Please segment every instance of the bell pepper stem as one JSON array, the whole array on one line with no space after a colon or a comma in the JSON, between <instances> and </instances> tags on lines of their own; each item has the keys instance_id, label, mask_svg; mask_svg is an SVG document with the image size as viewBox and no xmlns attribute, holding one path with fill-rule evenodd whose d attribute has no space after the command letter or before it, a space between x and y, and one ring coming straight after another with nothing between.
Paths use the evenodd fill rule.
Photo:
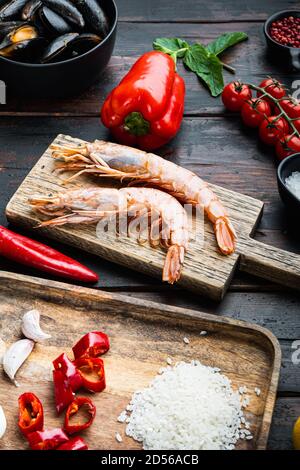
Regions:
<instances>
[{"instance_id":1,"label":"bell pepper stem","mask_svg":"<svg viewBox=\"0 0 300 470\"><path fill-rule=\"evenodd\" d=\"M143 136L148 134L150 130L150 123L144 119L141 113L139 112L132 112L125 118L125 122L124 129L131 134L135 135L136 136Z\"/></svg>"}]
</instances>

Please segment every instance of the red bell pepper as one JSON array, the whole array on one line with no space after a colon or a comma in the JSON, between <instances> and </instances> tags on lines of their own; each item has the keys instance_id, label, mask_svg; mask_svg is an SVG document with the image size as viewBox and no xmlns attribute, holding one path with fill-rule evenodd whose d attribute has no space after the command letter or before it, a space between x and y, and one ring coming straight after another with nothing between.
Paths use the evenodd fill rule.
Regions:
<instances>
[{"instance_id":1,"label":"red bell pepper","mask_svg":"<svg viewBox=\"0 0 300 470\"><path fill-rule=\"evenodd\" d=\"M101 355L105 353L109 350L110 345L108 336L104 333L100 332L90 332L83 336L75 345L72 349L74 354L75 359L82 357L96 357Z\"/></svg>"},{"instance_id":2,"label":"red bell pepper","mask_svg":"<svg viewBox=\"0 0 300 470\"><path fill-rule=\"evenodd\" d=\"M82 384L82 380L81 375L77 370L75 366L71 360L69 359L65 353L62 353L58 358L53 361L53 363L55 370L59 370L63 373L73 392L75 392L80 388Z\"/></svg>"},{"instance_id":3,"label":"red bell pepper","mask_svg":"<svg viewBox=\"0 0 300 470\"><path fill-rule=\"evenodd\" d=\"M54 429L41 431L38 431L28 434L27 437L31 450L51 450L55 449L61 445L69 440L69 439L62 429L58 428Z\"/></svg>"},{"instance_id":4,"label":"red bell pepper","mask_svg":"<svg viewBox=\"0 0 300 470\"><path fill-rule=\"evenodd\" d=\"M103 360L99 358L87 357L82 357L75 360L74 363L79 371L82 377L82 386L87 390L93 392L100 392L104 390L106 386L105 378L104 365Z\"/></svg>"},{"instance_id":5,"label":"red bell pepper","mask_svg":"<svg viewBox=\"0 0 300 470\"><path fill-rule=\"evenodd\" d=\"M86 267L76 261L49 247L43 244L21 235L15 233L1 226L0 227L0 255L13 261L57 276L77 281L94 283L98 281L98 275Z\"/></svg>"},{"instance_id":6,"label":"red bell pepper","mask_svg":"<svg viewBox=\"0 0 300 470\"><path fill-rule=\"evenodd\" d=\"M91 426L93 422L96 415L96 407L90 399L86 397L75 397L73 401L69 406L66 412L64 425L64 429L67 434L73 434L84 430ZM74 416L80 412L78 411L85 411L86 420L82 422L79 417L76 421Z\"/></svg>"},{"instance_id":7,"label":"red bell pepper","mask_svg":"<svg viewBox=\"0 0 300 470\"><path fill-rule=\"evenodd\" d=\"M36 395L32 393L25 393L20 396L18 400L19 408L19 417L18 426L23 435L26 436L31 433L35 431L39 431L43 429L44 421L44 415L43 408L42 404Z\"/></svg>"},{"instance_id":8,"label":"red bell pepper","mask_svg":"<svg viewBox=\"0 0 300 470\"><path fill-rule=\"evenodd\" d=\"M54 370L53 373L54 389L56 409L58 414L59 414L73 401L74 397L74 393L67 379L64 374L61 370Z\"/></svg>"},{"instance_id":9,"label":"red bell pepper","mask_svg":"<svg viewBox=\"0 0 300 470\"><path fill-rule=\"evenodd\" d=\"M74 437L65 443L59 446L56 450L69 451L75 451L84 450L88 450L88 447L84 440L80 437Z\"/></svg>"},{"instance_id":10,"label":"red bell pepper","mask_svg":"<svg viewBox=\"0 0 300 470\"><path fill-rule=\"evenodd\" d=\"M185 86L184 79L176 73L175 64L172 58L168 55L158 51L150 51L140 57L120 83L108 96L102 108L101 117L103 123L120 143L131 146L135 146L147 151L155 149L165 144L179 132L184 110Z\"/></svg>"}]
</instances>

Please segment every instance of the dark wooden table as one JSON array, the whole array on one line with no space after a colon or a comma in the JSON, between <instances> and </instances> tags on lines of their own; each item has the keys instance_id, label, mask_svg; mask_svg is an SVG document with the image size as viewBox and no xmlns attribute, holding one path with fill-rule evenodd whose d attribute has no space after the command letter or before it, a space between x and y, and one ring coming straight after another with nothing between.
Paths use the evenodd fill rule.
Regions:
<instances>
[{"instance_id":1,"label":"dark wooden table","mask_svg":"<svg viewBox=\"0 0 300 470\"><path fill-rule=\"evenodd\" d=\"M73 99L54 101L17 100L9 96L7 106L0 105L0 202L1 224L6 224L4 209L9 199L43 151L58 133L68 134L88 140L109 137L99 121L99 110L108 91L115 86L139 55L151 48L153 37L180 37L192 41L207 42L226 31L246 31L250 40L235 47L223 56L223 60L237 68L236 77L258 83L268 75L281 79L289 86L296 77L269 62L266 56L262 27L264 20L275 11L298 6L295 0L249 0L245 3L232 0L216 0L209 2L202 0L117 0L120 16L117 41L113 57L101 80L83 95ZM237 116L225 113L220 99L214 99L193 75L179 66L179 70L186 80L187 92L184 122L180 134L168 146L161 150L161 154L194 171L209 181L260 199L266 203L264 215L256 234L257 239L296 253L300 252L299 242L288 230L284 209L279 198L276 183L276 165L273 153L257 142L256 133L245 129ZM299 295L264 281L237 273L224 300L219 304L176 288L170 288L157 281L80 252L56 244L55 246L74 256L100 273L99 288L153 300L253 322L269 328L280 340L283 356L282 369L277 401L269 443L270 449L291 449L292 422L300 415L300 365L293 365L291 360L293 340L300 339L300 320ZM36 274L1 260L0 269ZM233 78L225 73L227 82Z\"/></svg>"}]
</instances>

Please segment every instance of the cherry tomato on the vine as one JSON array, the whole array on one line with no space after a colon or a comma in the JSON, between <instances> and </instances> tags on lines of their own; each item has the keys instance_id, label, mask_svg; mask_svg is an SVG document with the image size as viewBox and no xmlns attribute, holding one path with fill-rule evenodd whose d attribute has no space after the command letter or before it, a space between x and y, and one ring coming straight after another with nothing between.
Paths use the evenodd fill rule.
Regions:
<instances>
[{"instance_id":1,"label":"cherry tomato on the vine","mask_svg":"<svg viewBox=\"0 0 300 470\"><path fill-rule=\"evenodd\" d=\"M294 99L291 97L287 97L286 99L280 100L280 104L282 108L287 114L290 118L300 118L300 103L298 100Z\"/></svg>"},{"instance_id":2,"label":"cherry tomato on the vine","mask_svg":"<svg viewBox=\"0 0 300 470\"><path fill-rule=\"evenodd\" d=\"M258 98L254 98L246 102L242 107L241 114L243 121L247 126L252 127L258 127L264 119L267 115L267 117L271 115L271 109L269 103L262 99Z\"/></svg>"},{"instance_id":3,"label":"cherry tomato on the vine","mask_svg":"<svg viewBox=\"0 0 300 470\"><path fill-rule=\"evenodd\" d=\"M250 88L246 85L238 81L230 83L226 85L222 93L222 100L224 105L228 110L236 112L241 109L245 101L251 99L252 95Z\"/></svg>"},{"instance_id":4,"label":"cherry tomato on the vine","mask_svg":"<svg viewBox=\"0 0 300 470\"><path fill-rule=\"evenodd\" d=\"M293 123L298 132L300 133L300 118L296 120L293 120Z\"/></svg>"},{"instance_id":5,"label":"cherry tomato on the vine","mask_svg":"<svg viewBox=\"0 0 300 470\"><path fill-rule=\"evenodd\" d=\"M285 134L288 134L289 130L289 126L286 120L283 118L275 116L271 116L264 119L260 125L259 130L259 134L260 138L265 144L270 145L276 145L279 138Z\"/></svg>"},{"instance_id":6,"label":"cherry tomato on the vine","mask_svg":"<svg viewBox=\"0 0 300 470\"><path fill-rule=\"evenodd\" d=\"M278 81L272 78L267 78L260 83L259 87L262 88L273 97L276 99L280 99L284 97L286 94L286 92L282 84ZM273 101L268 99L269 98L265 97L263 98L268 101L272 106L274 105ZM258 97L262 95L263 94L259 91L258 90L257 95Z\"/></svg>"},{"instance_id":7,"label":"cherry tomato on the vine","mask_svg":"<svg viewBox=\"0 0 300 470\"><path fill-rule=\"evenodd\" d=\"M298 152L300 152L300 138L295 135L288 134L290 135L285 135L281 137L278 141L276 145L276 151L277 157L281 160L282 160L288 156Z\"/></svg>"}]
</instances>

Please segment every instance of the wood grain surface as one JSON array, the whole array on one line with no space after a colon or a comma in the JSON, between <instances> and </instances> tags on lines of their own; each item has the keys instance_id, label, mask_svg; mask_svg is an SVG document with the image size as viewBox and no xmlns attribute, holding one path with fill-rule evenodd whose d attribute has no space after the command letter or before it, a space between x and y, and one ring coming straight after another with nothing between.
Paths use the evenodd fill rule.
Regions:
<instances>
[{"instance_id":1,"label":"wood grain surface","mask_svg":"<svg viewBox=\"0 0 300 470\"><path fill-rule=\"evenodd\" d=\"M217 250L214 232L210 223L205 219L203 236L203 223L202 217L194 225L191 218L189 223L191 240L187 251L179 285L188 289L215 299L222 299L227 289L240 256L240 269L250 273L300 290L300 257L279 249L254 240L250 237L254 232L262 212L263 205L261 201L225 189L219 186L210 185L226 207L230 218L236 230L238 241L236 253L230 256L222 256ZM58 227L45 227L38 230L48 236L125 266L160 278L165 257L163 250L155 250L149 246L140 246L133 240L125 237L117 238L114 233L103 233L100 237L96 235L95 225L77 225ZM33 195L40 197L66 190L62 182L68 176L59 174L55 169L55 163L51 156L51 145L26 178L7 206L6 213L8 220L28 228L33 228L37 226L39 218L31 209L28 200ZM87 175L83 175L68 187L76 188L94 185L103 186L103 179L94 179ZM52 144L76 147L84 142L69 136L59 135ZM193 226L198 237L194 237Z\"/></svg>"},{"instance_id":2,"label":"wood grain surface","mask_svg":"<svg viewBox=\"0 0 300 470\"><path fill-rule=\"evenodd\" d=\"M140 246L133 240L126 237L117 238L115 233L103 233L100 238L96 236L95 224L91 225L73 225L58 227L46 227L39 229L41 233L130 268L161 278L165 256L165 252L159 248L155 250L148 245ZM228 256L224 256L219 253L216 246L215 236L211 225L206 219L203 228L203 219L201 216L194 227L197 238L193 239L193 222L189 222L191 240L185 257L185 261L179 285L215 299L221 299L226 291L238 260L238 253ZM27 200L33 195L40 197L66 190L62 183L66 176L55 172L55 164L49 147L41 158L31 171L9 203L6 209L6 214L9 221L27 228L35 228L39 220L38 215L33 212ZM260 201L248 197L216 186L211 186L228 210L229 215L237 232L239 246L238 251L243 252L244 240L253 232L261 213L263 205ZM68 188L88 187L96 184L104 186L103 180L94 181L89 175L82 175ZM75 146L83 142L70 137L59 135L53 144Z\"/></svg>"},{"instance_id":3,"label":"wood grain surface","mask_svg":"<svg viewBox=\"0 0 300 470\"><path fill-rule=\"evenodd\" d=\"M217 367L231 379L234 390L241 386L247 386L250 403L244 412L254 438L250 441L239 441L239 449L265 449L274 406L279 375L281 354L278 342L270 332L260 327L243 322L180 308L164 306L151 302L35 278L0 272L0 313L1 335L7 344L19 339L21 318L25 311L34 308L40 309L43 328L53 337L44 344L36 344L35 349L18 373L19 389L2 375L0 383L0 396L10 396L10 407L4 405L8 423L8 431L0 442L0 449L21 449L27 447L17 428L17 398L22 392L31 391L37 394L44 404L46 427L61 427L62 417L55 417L51 372L52 366L51 361L63 352L70 354L72 345L87 331L102 330L110 336L111 350L104 356L107 385L105 392L92 396L97 409L97 415L93 426L83 434L92 449L132 449L141 447L125 435L125 426L117 423L117 418L129 402L133 392L147 386L162 367L166 365L167 356L172 358L173 362L199 360L204 364ZM117 443L115 437L116 430L123 436L123 443ZM256 386L261 389L261 395L257 397L254 390ZM209 333L204 337L198 334L204 329ZM189 345L183 342L183 337L189 337Z\"/></svg>"},{"instance_id":4,"label":"wood grain surface","mask_svg":"<svg viewBox=\"0 0 300 470\"><path fill-rule=\"evenodd\" d=\"M290 8L300 8L297 0L251 0L246 4L230 0L226 2L226 9L223 0L196 0L188 4L179 0L150 0L144 3L137 0L117 0L120 16L116 46L110 64L98 82L80 96L63 100L29 100L12 97L8 89L7 105L0 105L0 223L6 226L5 205L53 138L59 133L75 135L85 140L109 137L99 120L99 110L105 97L140 54L150 49L154 37L181 37L193 42L199 41L206 43L225 31L245 31L250 39L223 53L221 58L236 69L235 77L225 71L225 82L240 78L257 84L268 75L279 78L295 92L298 76L285 69L285 65L272 62L268 56L262 29L264 20L275 11ZM197 78L179 65L179 70L187 85L185 116L180 135L159 151L161 155L194 171L210 182L264 201L264 213L254 239L300 255L299 234L289 222L278 194L276 180L276 161L273 150L261 144L257 138L257 133L243 126L239 117L225 111L220 98L213 99ZM300 339L300 296L289 289L244 273L236 272L225 298L219 303L176 287L164 286L161 281L96 257L58 242L50 241L52 246L81 261L100 275L98 286L111 292L121 292L131 296L203 311L216 315L223 315L256 323L270 329L279 338L283 354L283 364L277 402L268 447L272 449L292 449L291 432L294 421L300 414L300 395L299 366L291 361L294 341ZM37 272L0 258L0 269L22 273L41 275ZM31 232L12 226L15 230L44 242L44 238L35 231Z\"/></svg>"}]
</instances>

